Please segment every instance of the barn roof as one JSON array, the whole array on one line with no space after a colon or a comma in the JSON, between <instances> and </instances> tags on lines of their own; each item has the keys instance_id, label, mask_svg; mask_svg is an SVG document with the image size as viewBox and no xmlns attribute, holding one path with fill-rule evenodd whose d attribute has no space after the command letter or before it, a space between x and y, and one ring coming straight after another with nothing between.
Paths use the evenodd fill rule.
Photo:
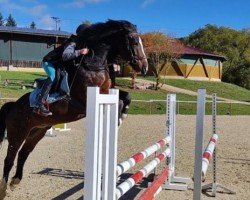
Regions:
<instances>
[{"instance_id":1,"label":"barn roof","mask_svg":"<svg viewBox=\"0 0 250 200\"><path fill-rule=\"evenodd\" d=\"M14 27L4 26L0 26L0 32L11 33L23 34L32 35L49 36L69 37L71 34L71 33L64 31L49 30L39 29L28 28Z\"/></svg>"},{"instance_id":2,"label":"barn roof","mask_svg":"<svg viewBox=\"0 0 250 200\"><path fill-rule=\"evenodd\" d=\"M223 61L227 60L226 59L225 57L220 55L209 52L196 48L184 45L183 50L183 54L186 55L199 55L211 57L218 58Z\"/></svg>"}]
</instances>

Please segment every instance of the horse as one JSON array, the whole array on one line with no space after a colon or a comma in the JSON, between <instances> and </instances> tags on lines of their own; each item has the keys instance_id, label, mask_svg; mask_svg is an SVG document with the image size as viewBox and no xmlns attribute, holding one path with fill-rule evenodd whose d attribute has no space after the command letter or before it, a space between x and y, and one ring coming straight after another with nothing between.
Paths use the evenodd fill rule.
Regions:
<instances>
[{"instance_id":1,"label":"horse","mask_svg":"<svg viewBox=\"0 0 250 200\"><path fill-rule=\"evenodd\" d=\"M86 117L86 98L88 86L99 86L101 93L108 93L111 83L108 70L108 66L114 63L117 63L117 59L121 59L130 63L134 70L143 74L147 73L148 64L141 39L136 26L128 21L124 20L107 20L109 21L93 24L86 29L81 31L79 35L79 44L89 47L91 53L85 55L83 59L78 60L79 65L77 68L72 61L64 67L68 74L68 80L70 87L70 100L60 100L50 105L50 109L53 113L53 115L45 117L32 112L32 109L29 104L29 93L25 94L15 102L8 102L3 105L0 110L0 142L3 143L5 128L7 131L8 147L6 156L4 162L3 177L0 183L0 199L5 198L10 171L13 167L15 158L18 152L16 172L9 185L13 187L21 181L23 177L23 170L25 162L32 151L38 143L45 135L46 131L56 124L72 122Z\"/></svg>"}]
</instances>

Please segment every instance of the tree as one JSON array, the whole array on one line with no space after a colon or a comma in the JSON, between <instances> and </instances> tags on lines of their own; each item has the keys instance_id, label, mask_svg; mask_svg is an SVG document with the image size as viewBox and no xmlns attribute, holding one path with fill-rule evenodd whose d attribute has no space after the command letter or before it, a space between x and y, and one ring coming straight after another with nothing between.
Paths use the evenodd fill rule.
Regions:
<instances>
[{"instance_id":1,"label":"tree","mask_svg":"<svg viewBox=\"0 0 250 200\"><path fill-rule=\"evenodd\" d=\"M199 29L185 38L183 38L184 43L189 45L222 55L226 57L227 61L223 63L223 70L222 81L233 83L247 88L250 88L250 42L250 33L249 28L241 31L234 30L226 27L219 27L212 25L207 25L203 28Z\"/></svg>"},{"instance_id":2,"label":"tree","mask_svg":"<svg viewBox=\"0 0 250 200\"><path fill-rule=\"evenodd\" d=\"M33 20L31 24L30 25L31 30L32 29L36 29L36 25L34 21Z\"/></svg>"},{"instance_id":3,"label":"tree","mask_svg":"<svg viewBox=\"0 0 250 200\"><path fill-rule=\"evenodd\" d=\"M166 36L164 33L160 32L150 32L142 35L142 38L145 50L148 56L148 60L150 65L153 69L154 76L156 77L156 89L157 91L158 87L160 80L160 75L163 69L182 54L183 45L178 41L169 36Z\"/></svg>"},{"instance_id":4,"label":"tree","mask_svg":"<svg viewBox=\"0 0 250 200\"><path fill-rule=\"evenodd\" d=\"M16 22L12 16L11 14L10 14L7 19L7 21L6 26L10 26L14 27L17 26Z\"/></svg>"},{"instance_id":5,"label":"tree","mask_svg":"<svg viewBox=\"0 0 250 200\"><path fill-rule=\"evenodd\" d=\"M2 15L0 11L0 26L3 26L4 24L3 16Z\"/></svg>"}]
</instances>

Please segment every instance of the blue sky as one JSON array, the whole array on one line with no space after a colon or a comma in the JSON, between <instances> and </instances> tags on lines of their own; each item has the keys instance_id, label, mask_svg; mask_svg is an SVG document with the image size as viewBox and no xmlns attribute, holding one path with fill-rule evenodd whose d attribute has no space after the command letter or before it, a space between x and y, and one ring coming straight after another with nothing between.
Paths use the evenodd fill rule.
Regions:
<instances>
[{"instance_id":1,"label":"blue sky","mask_svg":"<svg viewBox=\"0 0 250 200\"><path fill-rule=\"evenodd\" d=\"M75 32L76 27L84 20L88 20L93 23L98 22L103 22L109 19L123 19L128 20L137 25L140 32L161 31L176 37L186 36L199 28L203 27L207 24L214 24L220 26L225 26L239 30L243 28L250 28L250 0L60 0L0 0L0 11L5 19L11 13L19 27L29 27L32 21L36 22L37 28L48 29L55 29L55 21L50 17L57 17L61 20L59 25L62 31Z\"/></svg>"}]
</instances>

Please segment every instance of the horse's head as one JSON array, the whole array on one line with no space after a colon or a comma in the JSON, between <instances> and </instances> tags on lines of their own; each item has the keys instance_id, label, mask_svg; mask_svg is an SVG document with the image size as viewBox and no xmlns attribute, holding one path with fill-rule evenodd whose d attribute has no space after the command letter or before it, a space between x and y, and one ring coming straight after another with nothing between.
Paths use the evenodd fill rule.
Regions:
<instances>
[{"instance_id":1,"label":"horse's head","mask_svg":"<svg viewBox=\"0 0 250 200\"><path fill-rule=\"evenodd\" d=\"M110 51L108 54L108 62L115 62L116 56L120 56L124 61L129 61L134 70L140 72L144 75L147 73L148 67L148 63L143 47L142 41L138 33L135 25L127 21L123 20L109 20L104 23L97 23L90 26L84 29L79 31L78 35L80 39L86 42L87 46L91 47L97 46L96 51L101 49L98 46L103 45L110 49Z\"/></svg>"},{"instance_id":2,"label":"horse's head","mask_svg":"<svg viewBox=\"0 0 250 200\"><path fill-rule=\"evenodd\" d=\"M126 37L127 43L126 41L127 47L127 49L130 55L130 63L134 70L139 71L145 76L148 70L148 63L147 59L143 46L142 41L138 33L136 32L132 32L126 35Z\"/></svg>"}]
</instances>

